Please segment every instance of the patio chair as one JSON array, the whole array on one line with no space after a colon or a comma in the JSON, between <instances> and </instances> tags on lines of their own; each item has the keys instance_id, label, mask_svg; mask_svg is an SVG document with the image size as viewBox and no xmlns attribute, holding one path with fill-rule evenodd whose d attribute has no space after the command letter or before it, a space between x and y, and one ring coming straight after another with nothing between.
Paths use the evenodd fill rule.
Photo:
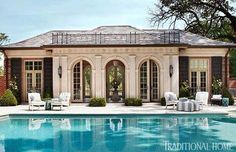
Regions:
<instances>
[{"instance_id":1,"label":"patio chair","mask_svg":"<svg viewBox=\"0 0 236 152\"><path fill-rule=\"evenodd\" d=\"M167 106L173 106L173 109L175 109L175 107L178 101L177 98L176 94L172 92L165 92L164 96L165 98L166 104L166 108L167 110Z\"/></svg>"},{"instance_id":2,"label":"patio chair","mask_svg":"<svg viewBox=\"0 0 236 152\"><path fill-rule=\"evenodd\" d=\"M62 92L59 96L59 98L53 98L51 104L51 110L53 110L53 107L60 107L60 110L62 110L63 105L64 107L68 107L70 103L70 95L71 97L70 93L66 92Z\"/></svg>"},{"instance_id":3,"label":"patio chair","mask_svg":"<svg viewBox=\"0 0 236 152\"><path fill-rule=\"evenodd\" d=\"M211 101L211 105L215 104L220 105L222 104L222 95L220 94L218 95L212 95Z\"/></svg>"},{"instance_id":4,"label":"patio chair","mask_svg":"<svg viewBox=\"0 0 236 152\"><path fill-rule=\"evenodd\" d=\"M40 94L38 93L28 93L28 98L29 106L29 110L32 110L33 111L33 107L35 106L39 108L37 109L40 109L40 107L44 107L45 109L45 102L41 100ZM32 109L31 108L32 106Z\"/></svg>"},{"instance_id":5,"label":"patio chair","mask_svg":"<svg viewBox=\"0 0 236 152\"><path fill-rule=\"evenodd\" d=\"M203 105L207 105L208 104L208 100L209 94L208 92L197 92L196 95L195 100L198 104L199 103L201 109L203 109Z\"/></svg>"}]
</instances>

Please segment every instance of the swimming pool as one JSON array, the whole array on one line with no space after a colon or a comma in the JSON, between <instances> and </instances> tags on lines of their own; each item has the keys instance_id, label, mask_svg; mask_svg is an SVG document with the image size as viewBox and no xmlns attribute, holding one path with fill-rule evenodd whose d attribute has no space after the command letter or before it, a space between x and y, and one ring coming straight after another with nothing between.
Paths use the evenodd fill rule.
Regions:
<instances>
[{"instance_id":1,"label":"swimming pool","mask_svg":"<svg viewBox=\"0 0 236 152\"><path fill-rule=\"evenodd\" d=\"M39 151L48 152L52 151L61 152L76 152L80 151L93 152L146 152L183 151L220 151L231 152L236 151L236 118L231 118L224 115L114 115L110 116L102 115L98 116L90 115L73 115L69 116L61 115L42 115L44 116L37 115L33 116L21 115L10 115L8 118L0 120L0 152L6 151L12 152L25 151L29 152L34 151Z\"/></svg>"}]
</instances>

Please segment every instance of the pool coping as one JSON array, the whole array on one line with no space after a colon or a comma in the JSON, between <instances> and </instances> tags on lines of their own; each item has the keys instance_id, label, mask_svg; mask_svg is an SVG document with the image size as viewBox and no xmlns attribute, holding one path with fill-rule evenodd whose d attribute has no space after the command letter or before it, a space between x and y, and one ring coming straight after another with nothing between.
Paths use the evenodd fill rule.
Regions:
<instances>
[{"instance_id":1,"label":"pool coping","mask_svg":"<svg viewBox=\"0 0 236 152\"><path fill-rule=\"evenodd\" d=\"M225 115L234 114L234 113L230 111L236 111L236 106L227 107L211 106L207 106L203 107L203 109L204 110L191 112L177 111L170 108L166 109L163 106L157 105L154 103L149 103L145 104L141 107L128 107L124 106L121 104L109 104L105 107L89 107L85 104L72 105L68 108L64 109L61 111L56 109L52 111L48 110L42 110L44 109L39 110L31 111L28 110L28 105L21 105L13 107L0 107L0 117L2 117L12 115L28 115L26 116L35 115L33 116L40 115L82 115L86 116L93 115L143 115L208 115L221 114Z\"/></svg>"}]
</instances>

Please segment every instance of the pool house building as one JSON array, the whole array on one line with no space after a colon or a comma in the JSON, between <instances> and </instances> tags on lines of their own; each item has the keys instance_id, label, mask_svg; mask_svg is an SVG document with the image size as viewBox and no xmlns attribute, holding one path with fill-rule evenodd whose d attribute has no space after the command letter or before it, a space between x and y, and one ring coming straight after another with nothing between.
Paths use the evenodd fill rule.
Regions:
<instances>
[{"instance_id":1,"label":"pool house building","mask_svg":"<svg viewBox=\"0 0 236 152\"><path fill-rule=\"evenodd\" d=\"M11 78L15 77L20 91L20 97L22 102L27 101L27 92L38 92L43 96L50 95L56 97L62 92L71 92L71 103L86 102L92 97L102 97L106 98L108 102L123 102L123 99L129 97L139 97L145 102L157 102L164 96L164 92L169 91L179 94L179 86L181 82L188 81L193 94L199 91L204 91L211 92L211 86L213 78L220 79L227 87L229 83L229 72L227 56L231 48L236 48L235 44L212 40L192 33L180 30L139 29L131 26L103 26L90 30L58 30L47 32L20 42L10 44L0 47L5 56L5 68L6 74L4 83L8 86ZM114 97L114 91L118 93Z\"/></svg>"}]
</instances>

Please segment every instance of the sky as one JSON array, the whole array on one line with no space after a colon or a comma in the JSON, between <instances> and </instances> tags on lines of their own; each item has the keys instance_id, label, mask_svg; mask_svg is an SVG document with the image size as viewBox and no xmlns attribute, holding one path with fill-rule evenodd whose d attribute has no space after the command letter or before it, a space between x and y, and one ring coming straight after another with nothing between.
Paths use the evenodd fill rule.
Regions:
<instances>
[{"instance_id":1,"label":"sky","mask_svg":"<svg viewBox=\"0 0 236 152\"><path fill-rule=\"evenodd\" d=\"M52 30L69 29L92 29L104 25L130 25L134 26L138 28L150 28L152 27L149 21L150 17L148 13L154 6L155 0L0 0L0 16L1 20L0 27L0 32L6 33L9 37L11 42L15 42Z\"/></svg>"}]
</instances>

